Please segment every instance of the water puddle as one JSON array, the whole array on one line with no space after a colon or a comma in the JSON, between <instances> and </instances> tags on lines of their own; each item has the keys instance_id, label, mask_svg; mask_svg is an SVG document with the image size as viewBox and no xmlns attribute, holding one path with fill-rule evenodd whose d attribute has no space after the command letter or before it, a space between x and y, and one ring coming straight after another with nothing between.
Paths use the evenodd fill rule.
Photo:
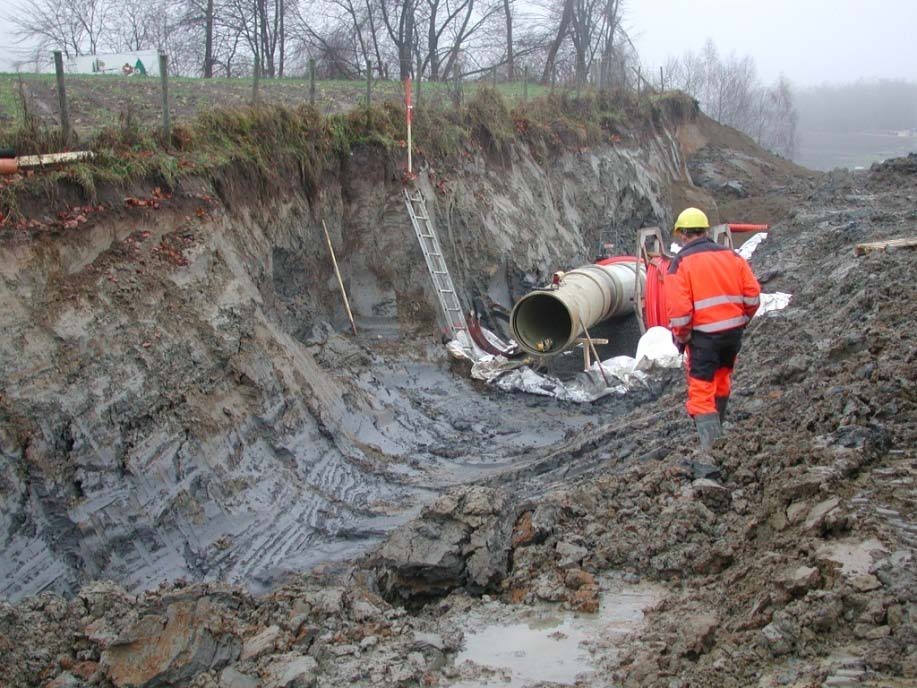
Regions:
<instances>
[{"instance_id":1,"label":"water puddle","mask_svg":"<svg viewBox=\"0 0 917 688\"><path fill-rule=\"evenodd\" d=\"M543 683L574 685L577 679L587 678L595 669L592 652L600 650L603 657L616 658L616 648L624 636L639 629L643 621L643 610L657 603L665 592L663 587L646 584L629 585L614 579L605 579L599 611L595 614L582 614L566 611L555 605L539 607L510 606L495 602L469 614L464 621L465 643L455 662L460 675L452 688L481 688L492 686L507 688L523 688Z\"/></svg>"}]
</instances>

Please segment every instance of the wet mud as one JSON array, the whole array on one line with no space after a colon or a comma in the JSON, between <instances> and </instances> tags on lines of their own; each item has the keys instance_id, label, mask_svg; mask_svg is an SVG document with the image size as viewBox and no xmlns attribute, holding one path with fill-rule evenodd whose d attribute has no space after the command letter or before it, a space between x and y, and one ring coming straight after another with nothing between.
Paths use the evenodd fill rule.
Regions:
<instances>
[{"instance_id":1,"label":"wet mud","mask_svg":"<svg viewBox=\"0 0 917 688\"><path fill-rule=\"evenodd\" d=\"M132 285L102 250L95 273L54 286L10 287L28 261L5 261L4 325L20 349L1 362L18 376L4 388L3 463L6 595L20 601L0 603L0 669L11 685L212 687L538 685L621 686L906 686L917 680L915 505L917 501L917 352L912 305L917 299L914 254L906 249L855 255L856 243L905 236L916 221L917 183L910 160L891 162L863 174L781 175L778 189L767 186L774 162L765 157L755 183L781 197L784 211L751 262L766 290L792 293L791 305L750 323L736 372L725 437L702 454L683 408L684 373L672 370L629 396L604 398L589 407L496 391L464 379L421 325L425 292L398 293L389 274L360 276L372 298L364 333L354 340L326 326L340 320L330 293L271 290L271 251L250 249L265 226L253 220L242 241L226 234L188 245L206 259L172 279L195 290L173 291L166 280ZM144 310L143 292L155 286L155 299L185 306L174 330ZM84 354L102 337L138 342L96 362ZM733 168L729 138L702 160L727 178ZM91 292L132 312L86 307ZM310 260L294 234L262 240L265 247L285 241ZM410 256L392 253L396 268L410 274ZM488 285L498 268L465 279ZM102 391L76 392L94 378ZM534 656L554 659L533 673ZM23 324L40 310L42 327ZM544 259L573 236L544 249ZM417 306L413 318L390 318ZM118 583L84 582L109 575Z\"/></svg>"}]
</instances>

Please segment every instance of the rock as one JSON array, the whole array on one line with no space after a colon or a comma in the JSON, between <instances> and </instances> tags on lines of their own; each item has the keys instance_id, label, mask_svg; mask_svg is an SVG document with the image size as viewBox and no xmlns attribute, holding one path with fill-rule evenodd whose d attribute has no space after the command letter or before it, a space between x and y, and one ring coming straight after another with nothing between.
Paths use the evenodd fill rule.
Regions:
<instances>
[{"instance_id":1,"label":"rock","mask_svg":"<svg viewBox=\"0 0 917 688\"><path fill-rule=\"evenodd\" d=\"M334 616L341 614L344 607L344 590L341 588L327 588L310 594L307 600L315 610L325 615Z\"/></svg>"},{"instance_id":2,"label":"rock","mask_svg":"<svg viewBox=\"0 0 917 688\"><path fill-rule=\"evenodd\" d=\"M786 510L786 519L791 525L801 521L810 508L810 504L806 501L799 501L791 504Z\"/></svg>"},{"instance_id":3,"label":"rock","mask_svg":"<svg viewBox=\"0 0 917 688\"><path fill-rule=\"evenodd\" d=\"M126 631L125 636L130 641L113 644L102 653L101 664L109 680L116 686L153 686L180 683L201 672L222 668L239 657L242 642L224 622L221 609L212 603L208 596L195 600L180 600L169 605L163 617L145 617Z\"/></svg>"},{"instance_id":4,"label":"rock","mask_svg":"<svg viewBox=\"0 0 917 688\"><path fill-rule=\"evenodd\" d=\"M597 612L600 604L599 589L599 585L584 585L576 590L572 595L568 596L567 602L571 609L581 612L588 613L593 613Z\"/></svg>"},{"instance_id":5,"label":"rock","mask_svg":"<svg viewBox=\"0 0 917 688\"><path fill-rule=\"evenodd\" d=\"M276 656L265 668L262 675L263 679L263 688L312 688L315 684L318 665L315 659L311 657L290 653Z\"/></svg>"},{"instance_id":6,"label":"rock","mask_svg":"<svg viewBox=\"0 0 917 688\"><path fill-rule=\"evenodd\" d=\"M723 543L719 543L699 550L697 559L692 563L692 570L699 574L706 575L715 574L724 570L730 566L734 560L734 552L728 544Z\"/></svg>"},{"instance_id":7,"label":"rock","mask_svg":"<svg viewBox=\"0 0 917 688\"><path fill-rule=\"evenodd\" d=\"M693 481L691 485L691 489L693 497L715 512L721 512L728 508L731 500L731 495L727 489L713 480L706 478L702 478Z\"/></svg>"},{"instance_id":8,"label":"rock","mask_svg":"<svg viewBox=\"0 0 917 688\"><path fill-rule=\"evenodd\" d=\"M379 607L362 598L358 598L351 603L351 614L354 619L359 622L374 621L381 619L383 615Z\"/></svg>"},{"instance_id":9,"label":"rock","mask_svg":"<svg viewBox=\"0 0 917 688\"><path fill-rule=\"evenodd\" d=\"M497 590L507 571L513 521L511 504L504 494L491 488L475 486L457 488L435 502L423 512L419 518L395 530L379 551L374 564L383 596L391 600L407 600L420 597L444 596L456 588L465 587L480 591Z\"/></svg>"},{"instance_id":10,"label":"rock","mask_svg":"<svg viewBox=\"0 0 917 688\"><path fill-rule=\"evenodd\" d=\"M851 578L850 583L854 588L860 592L868 592L880 588L882 583L874 576L870 574L862 574Z\"/></svg>"},{"instance_id":11,"label":"rock","mask_svg":"<svg viewBox=\"0 0 917 688\"><path fill-rule=\"evenodd\" d=\"M810 471L794 479L787 481L780 489L780 494L786 502L794 502L812 496L817 495L821 488L825 482L825 475L814 471ZM800 372L805 372L805 368Z\"/></svg>"},{"instance_id":12,"label":"rock","mask_svg":"<svg viewBox=\"0 0 917 688\"><path fill-rule=\"evenodd\" d=\"M688 459L684 459L679 462L679 466L688 470L693 480L704 479L717 480L721 478L721 471L717 466Z\"/></svg>"},{"instance_id":13,"label":"rock","mask_svg":"<svg viewBox=\"0 0 917 688\"><path fill-rule=\"evenodd\" d=\"M886 621L887 617L885 603L879 596L872 596L859 618L860 622L875 625L883 625Z\"/></svg>"},{"instance_id":14,"label":"rock","mask_svg":"<svg viewBox=\"0 0 917 688\"><path fill-rule=\"evenodd\" d=\"M367 650L372 648L378 645L379 641L379 637L374 635L370 635L363 638L360 642L360 650Z\"/></svg>"},{"instance_id":15,"label":"rock","mask_svg":"<svg viewBox=\"0 0 917 688\"><path fill-rule=\"evenodd\" d=\"M794 638L779 622L771 622L761 629L760 636L763 645L775 656L779 656L787 654L792 651L794 643Z\"/></svg>"},{"instance_id":16,"label":"rock","mask_svg":"<svg viewBox=\"0 0 917 688\"><path fill-rule=\"evenodd\" d=\"M92 661L81 661L83 662L78 662L71 667L70 670L74 675L86 681L90 681L100 669L98 662Z\"/></svg>"},{"instance_id":17,"label":"rock","mask_svg":"<svg viewBox=\"0 0 917 688\"><path fill-rule=\"evenodd\" d=\"M44 684L44 688L82 688L85 684L79 679L71 673L65 671L50 681Z\"/></svg>"},{"instance_id":18,"label":"rock","mask_svg":"<svg viewBox=\"0 0 917 688\"><path fill-rule=\"evenodd\" d=\"M243 661L250 659L256 659L267 653L274 651L282 633L281 629L277 625L272 625L254 636L245 640L242 649L240 659Z\"/></svg>"},{"instance_id":19,"label":"rock","mask_svg":"<svg viewBox=\"0 0 917 688\"><path fill-rule=\"evenodd\" d=\"M867 640L876 640L890 636L891 630L888 625L878 626L868 624L856 624L853 629L855 637Z\"/></svg>"},{"instance_id":20,"label":"rock","mask_svg":"<svg viewBox=\"0 0 917 688\"><path fill-rule=\"evenodd\" d=\"M548 503L542 503L537 506L533 514L532 520L532 524L536 534L536 542L541 542L555 531L556 527L560 520L560 507L554 504Z\"/></svg>"},{"instance_id":21,"label":"rock","mask_svg":"<svg viewBox=\"0 0 917 688\"><path fill-rule=\"evenodd\" d=\"M870 538L866 540L843 540L827 543L816 551L816 558L820 566L839 569L842 575L846 577L852 577L870 572L875 556L888 553L880 541L874 538ZM892 569L899 569L909 560L897 559L892 555L886 560Z\"/></svg>"},{"instance_id":22,"label":"rock","mask_svg":"<svg viewBox=\"0 0 917 688\"><path fill-rule=\"evenodd\" d=\"M511 545L515 548L533 543L536 533L532 523L532 511L526 511L517 520L513 531Z\"/></svg>"},{"instance_id":23,"label":"rock","mask_svg":"<svg viewBox=\"0 0 917 688\"><path fill-rule=\"evenodd\" d=\"M224 669L219 676L219 688L258 688L262 685L258 678L244 674L231 666Z\"/></svg>"},{"instance_id":24,"label":"rock","mask_svg":"<svg viewBox=\"0 0 917 688\"><path fill-rule=\"evenodd\" d=\"M564 599L566 594L564 583L560 574L556 571L551 570L540 574L535 580L532 586L532 592L539 598L546 601L556 602Z\"/></svg>"},{"instance_id":25,"label":"rock","mask_svg":"<svg viewBox=\"0 0 917 688\"><path fill-rule=\"evenodd\" d=\"M809 590L819 586L821 579L820 571L816 568L802 565L794 568L777 577L777 583L787 591L791 596L796 597L802 596Z\"/></svg>"},{"instance_id":26,"label":"rock","mask_svg":"<svg viewBox=\"0 0 917 688\"><path fill-rule=\"evenodd\" d=\"M893 629L897 628L903 625L905 620L904 609L900 604L894 604L889 606L886 613L887 623Z\"/></svg>"},{"instance_id":27,"label":"rock","mask_svg":"<svg viewBox=\"0 0 917 688\"><path fill-rule=\"evenodd\" d=\"M413 648L420 649L431 648L440 651L446 651L446 644L443 638L439 634L416 631L414 633L414 641Z\"/></svg>"},{"instance_id":28,"label":"rock","mask_svg":"<svg viewBox=\"0 0 917 688\"><path fill-rule=\"evenodd\" d=\"M580 569L571 569L565 573L565 586L571 589L578 589L584 586L597 586L596 580L594 575Z\"/></svg>"},{"instance_id":29,"label":"rock","mask_svg":"<svg viewBox=\"0 0 917 688\"><path fill-rule=\"evenodd\" d=\"M580 565L582 561L588 554L588 550L583 547L565 541L557 542L555 549L558 560L558 565L562 568L572 568Z\"/></svg>"},{"instance_id":30,"label":"rock","mask_svg":"<svg viewBox=\"0 0 917 688\"><path fill-rule=\"evenodd\" d=\"M700 614L689 618L680 630L680 655L695 658L705 653L713 646L716 630L719 625L719 620L714 614Z\"/></svg>"},{"instance_id":31,"label":"rock","mask_svg":"<svg viewBox=\"0 0 917 688\"><path fill-rule=\"evenodd\" d=\"M768 516L767 523L774 531L781 532L788 526L788 522L785 511L775 510Z\"/></svg>"},{"instance_id":32,"label":"rock","mask_svg":"<svg viewBox=\"0 0 917 688\"><path fill-rule=\"evenodd\" d=\"M748 193L744 186L740 181L735 180L731 180L724 183L720 186L720 191L726 194L732 195L736 198L747 198Z\"/></svg>"},{"instance_id":33,"label":"rock","mask_svg":"<svg viewBox=\"0 0 917 688\"><path fill-rule=\"evenodd\" d=\"M821 502L812 507L804 523L803 527L806 531L821 530L840 514L839 509L840 500L835 497Z\"/></svg>"},{"instance_id":34,"label":"rock","mask_svg":"<svg viewBox=\"0 0 917 688\"><path fill-rule=\"evenodd\" d=\"M340 657L358 654L358 646L351 644L342 644L340 645L331 645L328 649L329 653L336 657Z\"/></svg>"}]
</instances>

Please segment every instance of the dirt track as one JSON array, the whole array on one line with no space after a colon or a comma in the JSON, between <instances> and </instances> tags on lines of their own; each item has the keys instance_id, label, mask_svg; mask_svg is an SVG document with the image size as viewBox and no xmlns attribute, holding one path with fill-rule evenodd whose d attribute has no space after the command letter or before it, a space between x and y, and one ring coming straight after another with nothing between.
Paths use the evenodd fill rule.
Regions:
<instances>
[{"instance_id":1,"label":"dirt track","mask_svg":"<svg viewBox=\"0 0 917 688\"><path fill-rule=\"evenodd\" d=\"M629 403L606 402L588 411L522 398L503 399L489 391L457 432L472 444L458 454L464 462L476 454L499 475L478 474L480 485L451 491L393 534L381 548L352 565L331 565L292 579L264 597L216 584L195 584L133 596L114 586L93 584L68 601L48 594L0 608L3 664L14 685L31 685L56 676L56 685L332 686L341 685L473 685L493 678L493 671L454 663L471 616L495 624L528 605L537 610L550 603L585 612L595 611L612 572L631 585L640 580L664 585L665 594L627 641L592 645L591 670L578 684L642 686L912 685L917 676L917 619L915 401L914 254L908 250L854 257L855 242L902 235L914 224L917 183L913 162L905 159L857 176L844 173L779 180L786 214L751 261L766 290L793 293L790 308L752 321L742 353L726 436L712 453L719 474L702 476L692 428L682 409L683 383L675 373ZM427 417L448 416L444 371L422 363L404 377L381 353L370 377L392 367L390 387ZM494 443L474 440L489 433L488 416L509 411L521 414L517 434L495 444L519 452L502 466ZM455 458L448 447L424 440L430 457ZM343 345L326 362L334 366L354 354ZM524 425L548 427L531 447Z\"/></svg>"}]
</instances>

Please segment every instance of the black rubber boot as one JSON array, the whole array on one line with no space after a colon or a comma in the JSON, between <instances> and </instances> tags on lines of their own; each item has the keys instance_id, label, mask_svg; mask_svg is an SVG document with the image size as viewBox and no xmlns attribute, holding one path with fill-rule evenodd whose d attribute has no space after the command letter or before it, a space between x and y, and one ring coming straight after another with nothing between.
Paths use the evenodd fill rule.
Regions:
<instances>
[{"instance_id":1,"label":"black rubber boot","mask_svg":"<svg viewBox=\"0 0 917 688\"><path fill-rule=\"evenodd\" d=\"M725 421L729 397L716 397L715 402L721 424Z\"/></svg>"},{"instance_id":2,"label":"black rubber boot","mask_svg":"<svg viewBox=\"0 0 917 688\"><path fill-rule=\"evenodd\" d=\"M722 429L719 413L709 413L695 416L694 419L700 442L700 446L703 451L709 451L712 447L714 441L722 435Z\"/></svg>"}]
</instances>

